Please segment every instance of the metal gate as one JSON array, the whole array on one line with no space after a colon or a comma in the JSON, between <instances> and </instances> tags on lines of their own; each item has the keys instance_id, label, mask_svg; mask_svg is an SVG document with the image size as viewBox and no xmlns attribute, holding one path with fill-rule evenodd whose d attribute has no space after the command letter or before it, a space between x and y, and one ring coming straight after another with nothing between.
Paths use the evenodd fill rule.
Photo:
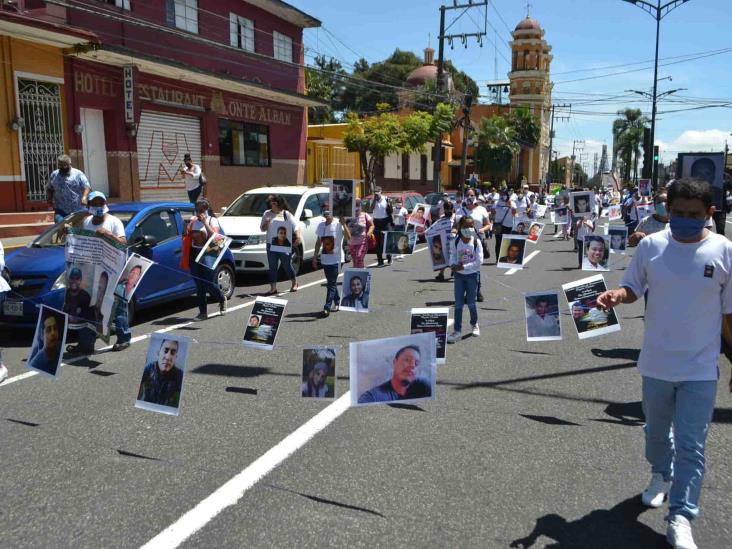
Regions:
<instances>
[{"instance_id":1,"label":"metal gate","mask_svg":"<svg viewBox=\"0 0 732 549\"><path fill-rule=\"evenodd\" d=\"M32 80L18 79L18 90L20 115L24 121L22 132L22 152L27 188L27 200L32 201L44 201L46 196L45 188L49 175L56 167L58 156L64 153L64 145L60 86L57 84Z\"/></svg>"}]
</instances>

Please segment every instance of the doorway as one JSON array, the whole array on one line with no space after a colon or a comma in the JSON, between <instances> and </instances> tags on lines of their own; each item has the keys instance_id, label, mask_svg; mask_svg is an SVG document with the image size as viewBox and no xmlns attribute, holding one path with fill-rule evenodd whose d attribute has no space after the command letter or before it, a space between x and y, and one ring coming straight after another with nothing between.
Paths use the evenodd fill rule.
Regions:
<instances>
[{"instance_id":1,"label":"doorway","mask_svg":"<svg viewBox=\"0 0 732 549\"><path fill-rule=\"evenodd\" d=\"M109 187L103 113L102 110L81 108L80 113L80 121L82 128L82 147L84 163L84 171L93 189L109 194Z\"/></svg>"}]
</instances>

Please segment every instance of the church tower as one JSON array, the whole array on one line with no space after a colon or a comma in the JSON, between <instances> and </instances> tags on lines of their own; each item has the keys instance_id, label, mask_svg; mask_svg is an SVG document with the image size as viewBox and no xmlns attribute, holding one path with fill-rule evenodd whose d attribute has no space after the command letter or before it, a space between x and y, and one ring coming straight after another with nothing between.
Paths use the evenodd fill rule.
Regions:
<instances>
[{"instance_id":1,"label":"church tower","mask_svg":"<svg viewBox=\"0 0 732 549\"><path fill-rule=\"evenodd\" d=\"M541 132L539 141L533 149L521 149L518 165L514 167L514 175L517 179L526 178L529 184L536 185L545 182L549 167L550 125L552 84L550 80L551 47L544 38L544 31L536 20L528 16L518 24L512 34L513 40L510 44L512 51L512 68L509 74L510 86L510 104L512 109L521 106L527 106L540 123Z\"/></svg>"}]
</instances>

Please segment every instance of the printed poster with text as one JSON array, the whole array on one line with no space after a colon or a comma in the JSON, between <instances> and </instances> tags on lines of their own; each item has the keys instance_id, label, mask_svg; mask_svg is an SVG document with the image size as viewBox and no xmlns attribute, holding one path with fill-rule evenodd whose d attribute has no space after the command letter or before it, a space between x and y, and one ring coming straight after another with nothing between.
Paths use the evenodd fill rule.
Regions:
<instances>
[{"instance_id":1,"label":"printed poster with text","mask_svg":"<svg viewBox=\"0 0 732 549\"><path fill-rule=\"evenodd\" d=\"M115 285L124 269L127 259L127 246L111 238L87 230L72 228L67 236L65 248L66 278L63 312L69 314L69 327L75 329L86 327L93 329L105 338L109 337L110 323L114 301Z\"/></svg>"},{"instance_id":2,"label":"printed poster with text","mask_svg":"<svg viewBox=\"0 0 732 549\"><path fill-rule=\"evenodd\" d=\"M415 334L431 332L435 334L436 340L436 350L437 364L445 364L446 360L446 342L448 322L449 308L413 308L411 311L411 320L410 333Z\"/></svg>"}]
</instances>

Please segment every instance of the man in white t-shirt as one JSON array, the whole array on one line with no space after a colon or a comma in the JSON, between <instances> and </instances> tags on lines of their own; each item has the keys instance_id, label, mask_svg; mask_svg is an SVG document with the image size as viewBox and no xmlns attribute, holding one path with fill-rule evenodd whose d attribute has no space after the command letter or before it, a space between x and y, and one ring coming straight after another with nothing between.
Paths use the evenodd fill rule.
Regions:
<instances>
[{"instance_id":1,"label":"man in white t-shirt","mask_svg":"<svg viewBox=\"0 0 732 549\"><path fill-rule=\"evenodd\" d=\"M374 224L375 234L377 241L376 246L377 262L380 267L384 265L383 256L383 246L384 232L389 231L391 226L391 218L389 204L387 199L382 193L381 187L375 187L374 191L372 216ZM390 254L387 254L387 260L390 265L393 259Z\"/></svg>"},{"instance_id":2,"label":"man in white t-shirt","mask_svg":"<svg viewBox=\"0 0 732 549\"><path fill-rule=\"evenodd\" d=\"M181 168L181 173L184 177L186 189L190 202L195 204L202 191L201 180L202 171L199 165L192 162L191 154L187 153L184 156L184 165L186 166Z\"/></svg>"},{"instance_id":3,"label":"man in white t-shirt","mask_svg":"<svg viewBox=\"0 0 732 549\"><path fill-rule=\"evenodd\" d=\"M642 381L643 408L646 418L646 457L651 466L651 481L642 495L643 503L651 507L660 507L668 493L669 501L667 539L674 547L695 548L690 523L699 513L698 504L705 467L704 446L713 415L718 377L722 316L732 322L732 243L722 236L711 233L704 224L714 208L711 186L703 180L687 178L675 181L668 190L669 229L646 236L640 243L618 289L605 292L598 297L598 307L606 310L622 303L632 303L648 289L644 339L638 363Z\"/></svg>"},{"instance_id":4,"label":"man in white t-shirt","mask_svg":"<svg viewBox=\"0 0 732 549\"><path fill-rule=\"evenodd\" d=\"M350 240L350 233L346 223L346 217L341 217L337 223L330 210L324 209L322 213L325 219L316 228L317 239L314 247L313 268L317 269L318 259L323 268L327 283L326 301L321 316L324 318L329 316L330 312L338 311L340 299L337 287L337 281L340 264L344 261L343 250L343 239Z\"/></svg>"},{"instance_id":5,"label":"man in white t-shirt","mask_svg":"<svg viewBox=\"0 0 732 549\"><path fill-rule=\"evenodd\" d=\"M106 236L123 244L127 243L124 226L120 219L109 213L106 196L101 191L94 191L88 194L89 215L82 222L82 229ZM121 300L115 300L115 310L111 313L115 320L117 340L112 349L120 352L130 346L131 332L129 327L127 303ZM78 345L69 348L69 354L79 356L93 354L97 331L85 327L79 330Z\"/></svg>"}]
</instances>

